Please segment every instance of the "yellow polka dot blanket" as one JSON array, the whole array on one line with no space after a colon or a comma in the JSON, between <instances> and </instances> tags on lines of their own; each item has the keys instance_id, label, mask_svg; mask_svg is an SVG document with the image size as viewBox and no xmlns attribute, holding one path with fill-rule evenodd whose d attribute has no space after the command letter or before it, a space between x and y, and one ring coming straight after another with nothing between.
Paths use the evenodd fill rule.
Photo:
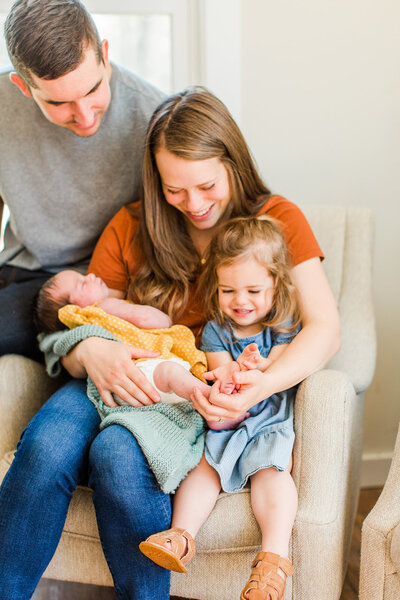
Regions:
<instances>
[{"instance_id":1,"label":"yellow polka dot blanket","mask_svg":"<svg viewBox=\"0 0 400 600\"><path fill-rule=\"evenodd\" d=\"M174 325L167 329L141 329L122 319L109 314L94 305L83 308L75 305L66 305L60 309L58 315L61 322L71 329L77 326L90 324L102 326L122 342L144 349L155 352L160 352L160 358L168 359L175 356L187 361L191 366L190 371L196 376L203 380L202 376L207 370L207 363L205 353L199 350L195 345L195 337L191 330L183 325ZM147 359L135 359L136 362Z\"/></svg>"},{"instance_id":2,"label":"yellow polka dot blanket","mask_svg":"<svg viewBox=\"0 0 400 600\"><path fill-rule=\"evenodd\" d=\"M136 438L162 490L166 493L173 493L190 470L194 468L200 460L204 450L204 420L186 400L182 399L182 403L171 405L162 402L138 408L124 405L112 408L104 404L99 393L92 380L88 377L87 390L88 396L96 407L101 418L100 430L115 423L126 427ZM81 307L74 305L66 305L59 310L59 319L70 329L78 328L83 332L85 326L99 326L112 335L106 337L152 351L160 352L160 357L167 359L177 357L187 361L191 366L190 371L200 379L207 370L207 364L205 354L196 348L194 334L184 325L174 325L167 329L159 329L143 330L124 320L108 314L96 306ZM137 359L136 362L147 359Z\"/></svg>"}]
</instances>

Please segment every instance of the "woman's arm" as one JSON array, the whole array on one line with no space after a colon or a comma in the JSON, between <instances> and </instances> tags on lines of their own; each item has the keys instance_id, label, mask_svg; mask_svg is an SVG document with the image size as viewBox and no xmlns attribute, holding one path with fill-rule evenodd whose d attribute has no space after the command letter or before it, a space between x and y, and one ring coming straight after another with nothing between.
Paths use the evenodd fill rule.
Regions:
<instances>
[{"instance_id":1,"label":"woman's arm","mask_svg":"<svg viewBox=\"0 0 400 600\"><path fill-rule=\"evenodd\" d=\"M90 377L96 386L105 404L109 406L117 406L111 394L116 393L124 402L133 406L149 405L161 401L158 393L143 374L132 361L133 358L150 358L159 356L159 354L131 346L123 343L95 337L91 337L81 342L66 356L61 359L63 365L72 376L78 378Z\"/></svg>"},{"instance_id":2,"label":"woman's arm","mask_svg":"<svg viewBox=\"0 0 400 600\"><path fill-rule=\"evenodd\" d=\"M336 353L340 347L340 324L338 310L319 258L313 258L298 265L292 269L292 277L300 296L302 315L302 329L278 359L263 373L257 370L241 371L233 375L234 381L241 386L233 401L229 396L221 394L213 398L213 406L195 389L193 406L208 420L211 409L211 416L225 419L234 418L263 399L297 384L311 374L324 366Z\"/></svg>"}]
</instances>

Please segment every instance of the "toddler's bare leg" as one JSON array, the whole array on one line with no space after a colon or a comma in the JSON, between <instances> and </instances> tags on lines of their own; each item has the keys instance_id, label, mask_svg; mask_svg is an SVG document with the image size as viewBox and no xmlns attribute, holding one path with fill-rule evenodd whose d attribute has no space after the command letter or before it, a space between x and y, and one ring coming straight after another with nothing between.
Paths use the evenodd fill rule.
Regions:
<instances>
[{"instance_id":1,"label":"toddler's bare leg","mask_svg":"<svg viewBox=\"0 0 400 600\"><path fill-rule=\"evenodd\" d=\"M269 551L287 557L289 550L289 542L297 510L297 491L289 470L280 473L272 467L267 469L260 470L251 477L251 498L253 511L261 530L262 538L262 551Z\"/></svg>"},{"instance_id":2,"label":"toddler's bare leg","mask_svg":"<svg viewBox=\"0 0 400 600\"><path fill-rule=\"evenodd\" d=\"M210 387L192 374L181 365L175 362L167 360L157 365L153 375L155 384L160 391L168 393L174 393L178 396L190 401L190 397L195 386L199 388L207 399L210 393Z\"/></svg>"},{"instance_id":3,"label":"toddler's bare leg","mask_svg":"<svg viewBox=\"0 0 400 600\"><path fill-rule=\"evenodd\" d=\"M208 464L203 455L199 464L188 474L179 487L174 497L172 525L170 529L155 534L140 544L140 550L153 561L167 569L186 572L186 564L192 559L195 549L193 541L198 531L211 512L216 502L221 487L219 477L215 470ZM180 536L179 542L175 540ZM180 544L183 540L184 545Z\"/></svg>"},{"instance_id":4,"label":"toddler's bare leg","mask_svg":"<svg viewBox=\"0 0 400 600\"><path fill-rule=\"evenodd\" d=\"M194 538L200 528L206 520L214 507L221 488L219 476L215 470L211 467L203 456L200 462L187 476L180 485L174 497L173 508L172 526L186 529Z\"/></svg>"},{"instance_id":5,"label":"toddler's bare leg","mask_svg":"<svg viewBox=\"0 0 400 600\"><path fill-rule=\"evenodd\" d=\"M298 499L295 485L290 473L292 460L285 472L277 472L273 467L256 472L251 478L251 501L254 514L261 530L262 538L262 552L272 552L286 558L289 553L289 543L297 510ZM279 568L278 572L284 580L287 575Z\"/></svg>"}]
</instances>

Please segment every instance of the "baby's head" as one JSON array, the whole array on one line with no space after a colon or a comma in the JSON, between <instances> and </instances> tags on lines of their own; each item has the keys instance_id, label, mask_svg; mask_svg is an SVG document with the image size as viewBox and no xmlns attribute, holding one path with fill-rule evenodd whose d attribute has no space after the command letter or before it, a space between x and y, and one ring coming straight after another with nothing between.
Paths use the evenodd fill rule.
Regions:
<instances>
[{"instance_id":1,"label":"baby's head","mask_svg":"<svg viewBox=\"0 0 400 600\"><path fill-rule=\"evenodd\" d=\"M266 217L239 217L221 224L208 249L205 268L202 278L207 306L208 317L216 320L221 324L227 320L239 326L246 327L256 323L277 328L291 320L296 327L300 320L300 312L297 291L292 282L290 273L291 265L285 239L277 221Z\"/></svg>"},{"instance_id":2,"label":"baby's head","mask_svg":"<svg viewBox=\"0 0 400 600\"><path fill-rule=\"evenodd\" d=\"M65 270L58 273L45 282L36 295L34 306L34 323L39 332L49 333L66 328L58 319L58 310L67 304L74 304L83 307L93 304L107 297L110 294L108 288L104 282L93 274L83 275L77 271L69 270Z\"/></svg>"}]
</instances>

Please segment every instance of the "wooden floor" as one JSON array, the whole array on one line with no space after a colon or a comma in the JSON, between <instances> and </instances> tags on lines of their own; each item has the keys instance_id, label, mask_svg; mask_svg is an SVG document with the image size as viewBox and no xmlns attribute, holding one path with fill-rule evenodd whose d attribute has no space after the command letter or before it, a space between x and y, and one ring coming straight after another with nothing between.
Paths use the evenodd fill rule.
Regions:
<instances>
[{"instance_id":1,"label":"wooden floor","mask_svg":"<svg viewBox=\"0 0 400 600\"><path fill-rule=\"evenodd\" d=\"M348 569L342 594L340 600L358 600L358 595L359 570L360 552L361 526L364 519L376 502L382 489L365 489L361 491L355 525L353 532ZM116 600L116 596L113 589L109 588L48 580L42 580L39 585L33 597L33 600ZM174 598L174 600L184 600L182 599Z\"/></svg>"}]
</instances>

